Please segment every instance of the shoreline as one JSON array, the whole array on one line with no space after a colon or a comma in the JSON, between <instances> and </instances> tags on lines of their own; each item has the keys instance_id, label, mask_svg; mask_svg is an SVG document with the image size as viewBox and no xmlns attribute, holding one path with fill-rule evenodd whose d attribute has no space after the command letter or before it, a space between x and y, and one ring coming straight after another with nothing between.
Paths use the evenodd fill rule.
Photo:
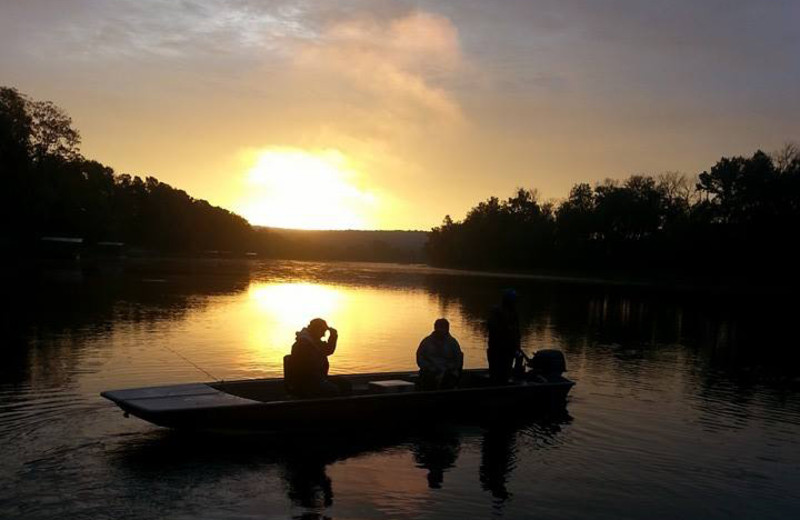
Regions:
<instances>
[{"instance_id":1,"label":"shoreline","mask_svg":"<svg viewBox=\"0 0 800 520\"><path fill-rule=\"evenodd\" d=\"M95 257L75 259L48 259L24 257L4 258L2 262L5 277L14 276L20 272L72 271L101 276L128 273L139 273L162 272L175 275L220 274L241 274L252 269L254 265L269 263L292 263L336 265L349 265L388 271L402 271L424 275L461 276L552 283L647 288L682 292L691 291L738 294L744 293L763 294L788 294L800 286L800 280L787 278L777 279L732 278L698 279L671 273L659 273L655 275L615 273L590 273L571 270L502 271L435 266L427 264L375 260L317 259L276 258L255 256L157 255L122 256L111 258Z\"/></svg>"}]
</instances>

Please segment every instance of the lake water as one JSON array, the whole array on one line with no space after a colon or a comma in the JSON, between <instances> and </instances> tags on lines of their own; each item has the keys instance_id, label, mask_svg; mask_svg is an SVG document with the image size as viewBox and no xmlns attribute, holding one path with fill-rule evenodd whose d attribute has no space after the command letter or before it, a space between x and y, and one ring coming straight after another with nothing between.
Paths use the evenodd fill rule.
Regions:
<instances>
[{"instance_id":1,"label":"lake water","mask_svg":"<svg viewBox=\"0 0 800 520\"><path fill-rule=\"evenodd\" d=\"M394 265L334 263L264 262L247 265L198 263L129 267L122 272L85 273L76 269L53 269L44 274L8 278L0 360L0 518L432 518L800 518L800 400L797 307L773 297L710 293L685 289L497 277ZM209 380L190 361L220 380L277 376L296 332L312 318L321 315L340 331L339 349L330 360L335 373L415 369L414 350L439 316L447 317L465 353L466 367L486 367L483 321L504 287L518 290L525 351L556 347L566 353L570 377L577 382L564 412L542 417L523 413L503 422L439 425L423 429L261 437L202 437L176 434L124 415L97 394L106 389Z\"/></svg>"}]
</instances>

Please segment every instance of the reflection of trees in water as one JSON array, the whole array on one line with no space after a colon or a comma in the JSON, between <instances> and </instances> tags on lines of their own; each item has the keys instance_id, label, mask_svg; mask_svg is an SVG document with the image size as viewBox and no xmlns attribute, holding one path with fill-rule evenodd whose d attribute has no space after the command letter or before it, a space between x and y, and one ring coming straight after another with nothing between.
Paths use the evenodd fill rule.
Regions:
<instances>
[{"instance_id":1,"label":"reflection of trees in water","mask_svg":"<svg viewBox=\"0 0 800 520\"><path fill-rule=\"evenodd\" d=\"M191 308L204 305L203 296L245 291L250 280L292 280L394 290L426 290L443 310L456 306L476 333L483 336L485 318L505 287L515 287L519 293L520 320L527 343L534 349L556 344L567 350L584 350L586 345L613 345L613 357L622 359L629 366L649 357L659 346L679 344L692 348L712 365L728 368L753 364L752 350L769 353L757 361L780 366L798 360L785 345L791 341L789 329L798 308L768 297L736 296L632 286L572 283L555 281L434 273L429 270L368 264L288 262L260 262L247 269L230 269L220 276L215 269L188 277L199 268L190 262L173 262L131 275L83 278L82 284L46 284L32 275L7 279L7 298L14 305L0 317L7 339L18 348L4 349L3 355L12 363L19 365L20 349L54 334L67 335L77 330L99 335L109 334L117 322L144 322L183 317Z\"/></svg>"},{"instance_id":2,"label":"reflection of trees in water","mask_svg":"<svg viewBox=\"0 0 800 520\"><path fill-rule=\"evenodd\" d=\"M569 358L582 357L591 362L613 365L624 373L637 374L667 348L680 350L687 363L700 359L707 365L735 374L755 370L785 371L800 366L800 352L785 346L791 344L795 332L790 328L799 305L786 306L780 298L678 288L635 285L572 282L555 280L437 273L430 270L405 269L397 266L382 267L368 264L291 263L270 265L269 270L259 271L256 277L277 275L304 280L394 290L417 290L422 286L436 302L442 315L449 314L448 309L457 308L475 334L481 336L485 334L485 320L492 306L497 304L504 288L512 287L518 290L520 322L526 345L532 350L556 346L565 350Z\"/></svg>"},{"instance_id":3,"label":"reflection of trees in water","mask_svg":"<svg viewBox=\"0 0 800 520\"><path fill-rule=\"evenodd\" d=\"M49 386L64 386L79 363L82 350L86 345L85 337L103 338L110 336L121 323L151 323L163 320L177 320L196 308L206 305L209 296L246 290L249 280L249 272L230 272L223 276L179 276L172 274L160 274L161 278L152 278L153 274L135 275L85 277L78 283L53 283L32 275L8 280L7 301L12 303L3 311L1 323L4 333L4 348L0 350L0 381L18 383L46 377Z\"/></svg>"},{"instance_id":4,"label":"reflection of trees in water","mask_svg":"<svg viewBox=\"0 0 800 520\"><path fill-rule=\"evenodd\" d=\"M218 266L187 262L173 262L162 265L136 267L137 272L113 276L83 276L78 283L48 283L31 273L5 277L8 308L0 317L5 346L0 351L0 378L6 382L18 383L41 377L54 385L64 385L77 362L87 336L108 337L120 323L149 323L161 320L179 320L193 309L205 305L208 296L246 290L250 280L288 280L342 284L353 288L368 287L391 291L426 290L446 315L448 308L456 308L477 336L483 337L485 318L505 287L515 287L519 293L520 321L528 350L557 346L565 351L569 360L579 359L609 367L623 374L645 377L652 361L674 353L699 379L708 376L708 366L740 379L763 380L773 374L794 377L800 364L800 351L787 346L795 344L792 326L798 307L767 296L725 295L634 286L592 284L436 273L431 270L369 264L281 262L260 262L244 269L238 267L218 274Z\"/></svg>"},{"instance_id":5,"label":"reflection of trees in water","mask_svg":"<svg viewBox=\"0 0 800 520\"><path fill-rule=\"evenodd\" d=\"M471 326L481 334L486 313L505 286L513 285L519 293L520 322L524 333L523 344L532 349L555 347L564 350L573 374L598 377L605 384L635 393L657 389L683 392L700 414L699 421L707 430L740 429L756 422L762 424L774 420L786 406L786 393L796 391L800 364L800 350L793 348L796 341L793 325L799 305L787 305L780 298L636 287L470 278L468 283L458 277L430 277L426 278L426 288L445 306L457 306ZM494 441L493 436L503 436L502 430L488 436L482 450L482 486L501 499L507 492L502 478L513 461L513 436ZM765 386L776 391L763 392ZM735 413L719 413L730 409Z\"/></svg>"},{"instance_id":6,"label":"reflection of trees in water","mask_svg":"<svg viewBox=\"0 0 800 520\"><path fill-rule=\"evenodd\" d=\"M552 347L562 348L570 358L582 357L593 362L615 364L620 371L635 372L660 355L664 348L682 349L688 362L698 357L707 365L740 375L744 372L762 370L784 372L795 369L800 361L800 352L786 346L793 343L794 331L791 327L798 305L787 306L779 299L742 294L738 295L640 286L589 284L505 278L429 275L424 278L425 287L443 309L457 306L476 333L483 334L486 316L504 288L514 287L519 295L519 315L525 345L532 349Z\"/></svg>"}]
</instances>

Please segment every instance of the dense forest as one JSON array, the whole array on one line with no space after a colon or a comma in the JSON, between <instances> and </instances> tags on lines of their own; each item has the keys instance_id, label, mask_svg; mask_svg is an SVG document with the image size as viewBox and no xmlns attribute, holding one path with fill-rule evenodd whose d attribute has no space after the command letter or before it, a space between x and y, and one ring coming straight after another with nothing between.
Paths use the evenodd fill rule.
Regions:
<instances>
[{"instance_id":1,"label":"dense forest","mask_svg":"<svg viewBox=\"0 0 800 520\"><path fill-rule=\"evenodd\" d=\"M507 200L491 197L472 208L461 222L448 217L429 233L423 251L432 265L479 269L572 271L586 273L686 274L700 278L735 275L745 277L782 276L793 272L800 261L795 245L800 229L800 148L790 145L770 155L760 151L749 157L724 158L695 178L675 173L652 176L634 175L623 181L607 180L593 186L583 183L574 186L565 201L541 202L535 190L520 189ZM42 237L78 237L86 244L113 242L156 254L255 253L267 257L329 260L420 261L424 235L419 232L310 232L254 228L243 218L149 176L143 177L115 173L110 167L84 157L79 151L80 137L69 116L52 102L33 100L12 88L0 87L0 175L3 180L0 204L4 224L0 237L3 256L34 251Z\"/></svg>"},{"instance_id":2,"label":"dense forest","mask_svg":"<svg viewBox=\"0 0 800 520\"><path fill-rule=\"evenodd\" d=\"M800 262L797 245L800 228L800 151L795 145L787 145L773 155L759 151L750 157L721 158L715 165L692 180L684 175L671 173L655 177L635 175L623 181L607 180L594 186L583 183L573 186L567 199L559 203L540 202L535 190L520 189L507 200L492 197L472 208L461 222L446 216L442 225L433 229L426 247L430 263L435 265L477 268L522 270L553 269L587 272L642 274L680 273L702 278L733 275L748 279L794 274Z\"/></svg>"},{"instance_id":3,"label":"dense forest","mask_svg":"<svg viewBox=\"0 0 800 520\"><path fill-rule=\"evenodd\" d=\"M101 241L116 241L168 252L211 249L243 249L252 231L246 220L226 210L193 198L186 193L154 178L116 174L110 167L86 158L79 152L80 136L66 113L51 102L33 100L11 88L0 87L0 172L3 182L0 204L4 224L1 236L6 248L27 250L42 236L62 236L79 237L90 243Z\"/></svg>"},{"instance_id":4,"label":"dense forest","mask_svg":"<svg viewBox=\"0 0 800 520\"><path fill-rule=\"evenodd\" d=\"M239 256L244 254L293 259L422 262L425 232L345 231L310 232L253 227L242 217L198 199L151 176L142 177L115 173L112 168L84 157L79 151L80 135L65 112L51 102L33 100L14 89L0 87L0 174L4 181L0 204L5 225L0 232L0 249L4 250L3 257L42 253L41 240L45 237L80 239L83 253L100 243L123 243L128 254L163 255L190 255Z\"/></svg>"}]
</instances>

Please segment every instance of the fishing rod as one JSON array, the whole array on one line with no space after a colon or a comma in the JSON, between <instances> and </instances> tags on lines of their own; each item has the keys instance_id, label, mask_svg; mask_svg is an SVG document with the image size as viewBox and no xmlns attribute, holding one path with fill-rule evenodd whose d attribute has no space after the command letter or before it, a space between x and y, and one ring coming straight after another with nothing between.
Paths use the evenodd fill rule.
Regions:
<instances>
[{"instance_id":1,"label":"fishing rod","mask_svg":"<svg viewBox=\"0 0 800 520\"><path fill-rule=\"evenodd\" d=\"M204 369L180 353L166 345L162 344L160 346L171 352L191 365L195 368L211 378L218 382L222 382L222 380L216 377L208 371Z\"/></svg>"}]
</instances>

